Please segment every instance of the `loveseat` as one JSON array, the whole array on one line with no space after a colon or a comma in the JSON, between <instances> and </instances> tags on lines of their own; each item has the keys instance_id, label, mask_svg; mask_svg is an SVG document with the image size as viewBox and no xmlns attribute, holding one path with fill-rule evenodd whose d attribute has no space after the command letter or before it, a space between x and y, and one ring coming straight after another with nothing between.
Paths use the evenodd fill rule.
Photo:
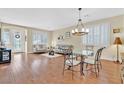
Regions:
<instances>
[{"instance_id":1,"label":"loveseat","mask_svg":"<svg viewBox=\"0 0 124 93\"><path fill-rule=\"evenodd\" d=\"M35 44L37 45L33 45L33 53L43 53L47 52L47 46L43 44Z\"/></svg>"}]
</instances>

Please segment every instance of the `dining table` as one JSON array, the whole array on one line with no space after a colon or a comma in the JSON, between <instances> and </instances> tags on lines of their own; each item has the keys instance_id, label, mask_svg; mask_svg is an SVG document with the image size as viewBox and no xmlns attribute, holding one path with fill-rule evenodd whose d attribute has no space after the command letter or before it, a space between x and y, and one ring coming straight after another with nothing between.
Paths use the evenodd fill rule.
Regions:
<instances>
[{"instance_id":1,"label":"dining table","mask_svg":"<svg viewBox=\"0 0 124 93\"><path fill-rule=\"evenodd\" d=\"M75 58L80 57L80 74L83 75L84 75L84 68L85 58L89 57L88 56L88 54L81 51L73 51L73 56L75 56L77 57Z\"/></svg>"}]
</instances>

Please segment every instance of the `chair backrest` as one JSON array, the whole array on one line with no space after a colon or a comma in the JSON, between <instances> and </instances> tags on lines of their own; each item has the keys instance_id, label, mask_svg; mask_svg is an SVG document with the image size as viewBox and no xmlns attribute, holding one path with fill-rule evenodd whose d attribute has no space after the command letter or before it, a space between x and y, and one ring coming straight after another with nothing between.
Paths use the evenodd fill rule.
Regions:
<instances>
[{"instance_id":1,"label":"chair backrest","mask_svg":"<svg viewBox=\"0 0 124 93\"><path fill-rule=\"evenodd\" d=\"M97 63L100 59L102 52L102 50L106 47L101 47L103 48L98 49L95 56L95 60Z\"/></svg>"},{"instance_id":2,"label":"chair backrest","mask_svg":"<svg viewBox=\"0 0 124 93\"><path fill-rule=\"evenodd\" d=\"M124 66L124 53L120 53L121 55L121 59L122 61L121 62Z\"/></svg>"},{"instance_id":3,"label":"chair backrest","mask_svg":"<svg viewBox=\"0 0 124 93\"><path fill-rule=\"evenodd\" d=\"M70 57L73 57L73 49L63 49L64 59L64 61L68 61L67 60L72 64L73 64L73 59Z\"/></svg>"},{"instance_id":4,"label":"chair backrest","mask_svg":"<svg viewBox=\"0 0 124 93\"><path fill-rule=\"evenodd\" d=\"M64 55L71 55L72 53L72 49L62 49Z\"/></svg>"}]
</instances>

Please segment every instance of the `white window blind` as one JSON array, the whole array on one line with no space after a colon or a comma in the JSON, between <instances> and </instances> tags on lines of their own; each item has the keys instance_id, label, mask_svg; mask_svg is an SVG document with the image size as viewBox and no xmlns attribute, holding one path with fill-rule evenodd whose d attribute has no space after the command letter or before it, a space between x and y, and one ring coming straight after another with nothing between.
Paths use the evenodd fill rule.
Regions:
<instances>
[{"instance_id":1,"label":"white window blind","mask_svg":"<svg viewBox=\"0 0 124 93\"><path fill-rule=\"evenodd\" d=\"M33 45L38 44L47 44L48 38L47 33L45 32L37 31L33 31Z\"/></svg>"},{"instance_id":2,"label":"white window blind","mask_svg":"<svg viewBox=\"0 0 124 93\"><path fill-rule=\"evenodd\" d=\"M88 27L89 29L89 33L87 35L83 35L82 37L82 41L83 45L89 45L102 46L106 46L110 45L110 24L106 23L105 24L101 24L95 25Z\"/></svg>"}]
</instances>

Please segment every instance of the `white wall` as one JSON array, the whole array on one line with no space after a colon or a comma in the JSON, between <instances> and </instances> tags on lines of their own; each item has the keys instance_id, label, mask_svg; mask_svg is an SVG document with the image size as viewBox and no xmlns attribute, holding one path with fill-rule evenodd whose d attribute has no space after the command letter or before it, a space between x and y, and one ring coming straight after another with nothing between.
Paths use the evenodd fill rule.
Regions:
<instances>
[{"instance_id":1,"label":"white wall","mask_svg":"<svg viewBox=\"0 0 124 93\"><path fill-rule=\"evenodd\" d=\"M96 24L105 23L110 23L111 25L110 43L110 46L103 51L103 53L102 58L106 59L113 60L116 55L116 48L113 44L115 37L119 36L122 40L123 44L124 44L124 15L120 16L118 16L105 19L95 21L86 23L85 26L88 26ZM46 45L51 46L53 41L54 45L59 44L66 44L73 45L75 50L77 51L81 51L82 50L81 37L74 36L70 35L72 36L70 38L66 38L62 41L58 41L57 39L59 35L64 35L66 31L67 32L70 31L75 27L67 27L69 28L65 28L57 30L53 32L51 32L47 31L48 35L48 44ZM32 31L37 29L25 28L16 26L12 26L12 25L9 27L15 27L22 30L22 29L27 31L27 52L32 52ZM118 34L113 34L112 30L115 28L120 28L121 30L122 31ZM123 47L121 45L120 48L120 52L124 52L124 45ZM46 30L41 30L44 31Z\"/></svg>"},{"instance_id":2,"label":"white wall","mask_svg":"<svg viewBox=\"0 0 124 93\"><path fill-rule=\"evenodd\" d=\"M32 47L32 33L33 31L37 31L36 29L29 29L27 30L27 46L28 47L27 50L28 50L28 53L32 53L33 52L33 47ZM52 43L52 32L43 30L43 33L44 31L47 32L47 35L48 35L48 43L47 43L47 46L51 46ZM38 30L39 31L39 30Z\"/></svg>"},{"instance_id":3,"label":"white wall","mask_svg":"<svg viewBox=\"0 0 124 93\"><path fill-rule=\"evenodd\" d=\"M27 47L24 48L28 51L25 52L30 53L34 52L33 51L32 44L32 31L38 31L36 30L41 31L45 31L47 33L48 37L48 41L47 46L51 46L52 38L52 32L50 32L46 30L40 30L33 28L35 29L31 28L23 27L9 24L2 24L2 30L3 28L12 29L17 29L15 30L19 31L17 30L25 32L24 36L23 36L24 38L27 33L27 39L26 44L27 42ZM12 43L8 45L7 44L7 48L11 48L12 49L13 48ZM13 41L11 34L10 37L11 42L13 42L12 39Z\"/></svg>"},{"instance_id":4,"label":"white wall","mask_svg":"<svg viewBox=\"0 0 124 93\"><path fill-rule=\"evenodd\" d=\"M122 16L118 16L105 19L95 21L86 23L85 26L87 26L103 23L109 23L111 26L110 41L110 46L108 48L104 49L102 56L103 59L114 60L116 57L116 46L114 45L113 44L115 37L119 36L122 40L122 41L124 45L124 15L120 15ZM64 39L63 41L58 41L57 39L59 35L64 35L64 33L69 31L72 32L70 31L74 28L73 27L70 27L66 28L54 31L53 34L53 42L56 44L69 44L74 45L75 50L76 50L80 51L82 48L81 41L81 37L72 36L68 39ZM122 31L118 34L113 34L113 29L114 29L116 28L120 28L121 30ZM122 46L120 46L120 52L124 52L124 47Z\"/></svg>"},{"instance_id":5,"label":"white wall","mask_svg":"<svg viewBox=\"0 0 124 93\"><path fill-rule=\"evenodd\" d=\"M81 49L82 44L81 43L81 37L79 37L71 35L71 37L69 38L65 38L64 36L64 40L58 40L58 37L61 35L65 36L65 33L72 30L72 27L68 27L70 28L61 29L53 32L53 42L56 44L54 45L59 44L72 45L73 45L75 50L80 51Z\"/></svg>"}]
</instances>

